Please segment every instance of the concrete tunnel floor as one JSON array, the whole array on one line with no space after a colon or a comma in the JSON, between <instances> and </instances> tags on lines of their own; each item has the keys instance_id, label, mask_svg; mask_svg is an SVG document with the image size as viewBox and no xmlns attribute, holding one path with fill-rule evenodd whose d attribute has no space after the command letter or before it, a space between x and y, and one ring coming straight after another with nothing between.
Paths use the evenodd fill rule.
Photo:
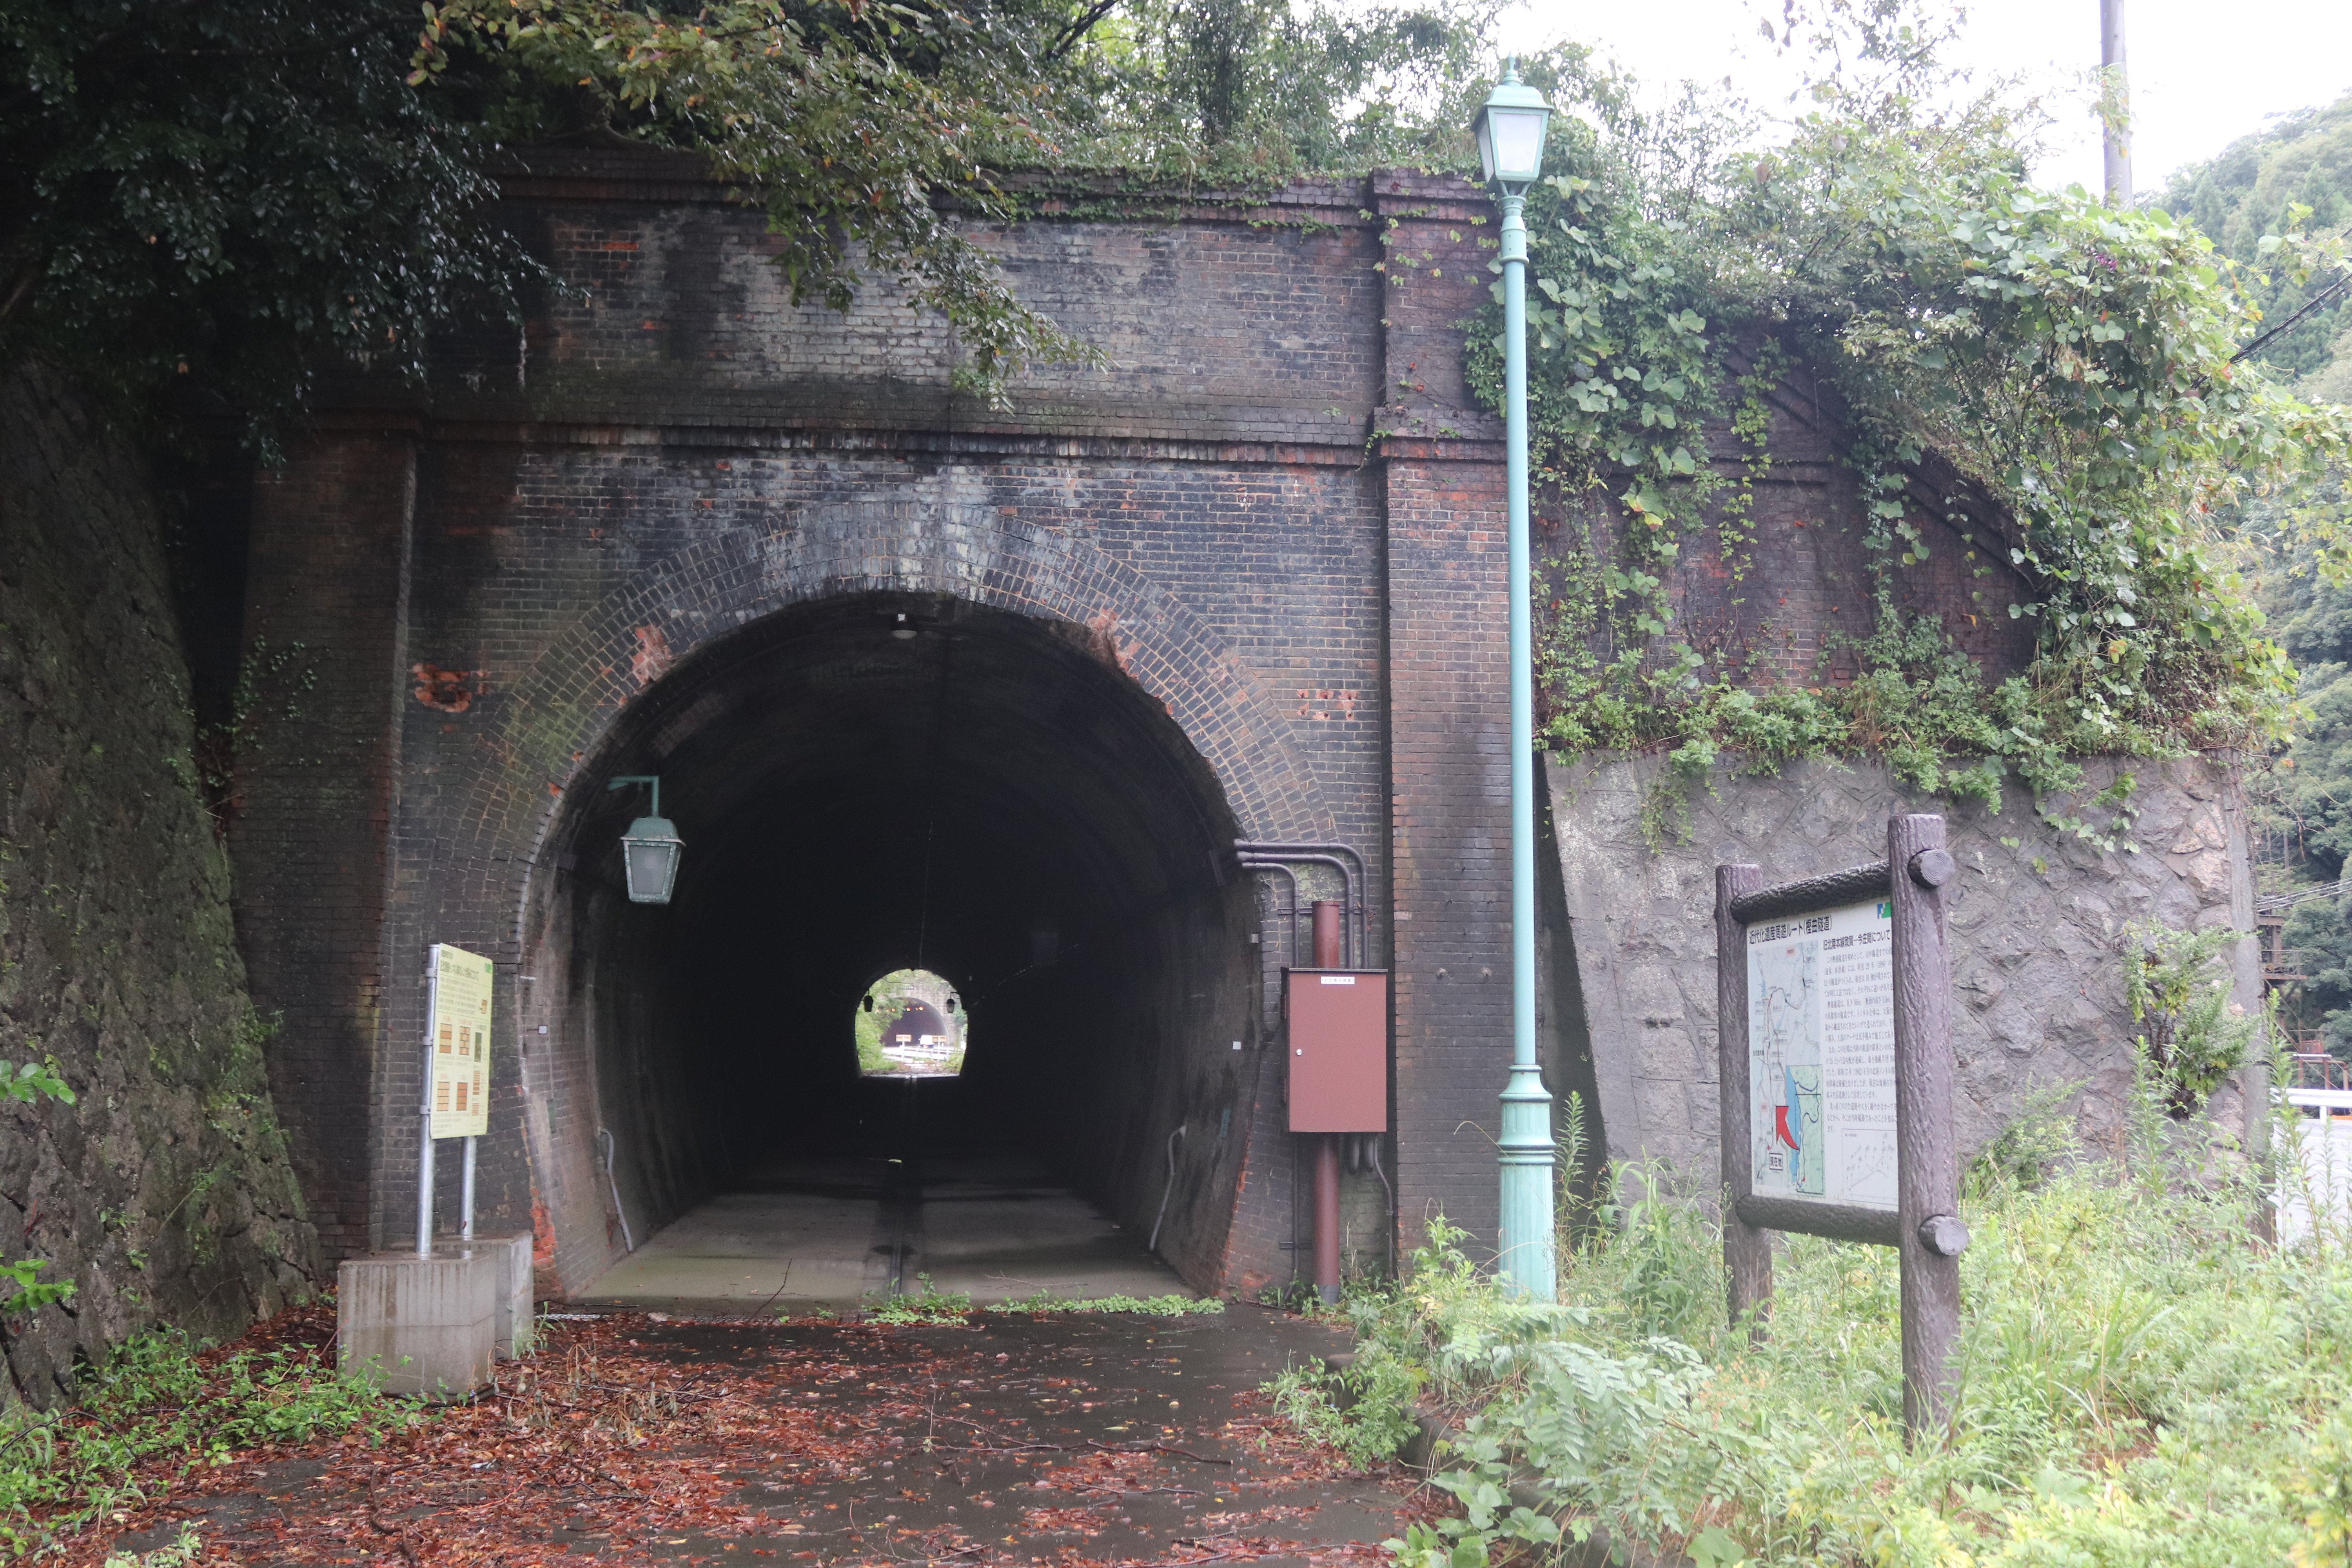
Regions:
<instances>
[{"instance_id":1,"label":"concrete tunnel floor","mask_svg":"<svg viewBox=\"0 0 2352 1568\"><path fill-rule=\"evenodd\" d=\"M969 1295L976 1305L1047 1295L1064 1300L1195 1294L1178 1275L1087 1201L1051 1179L1041 1163L1014 1153L920 1156L909 1161L832 1154L773 1163L734 1190L700 1205L649 1237L574 1299L581 1310L656 1310L690 1316L802 1315L868 1307L894 1293L932 1290Z\"/></svg>"}]
</instances>

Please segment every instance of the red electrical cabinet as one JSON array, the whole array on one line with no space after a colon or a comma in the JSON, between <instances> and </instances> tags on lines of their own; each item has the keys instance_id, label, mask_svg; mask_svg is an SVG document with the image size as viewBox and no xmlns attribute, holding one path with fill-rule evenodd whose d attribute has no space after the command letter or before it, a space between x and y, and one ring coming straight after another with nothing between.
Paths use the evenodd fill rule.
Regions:
<instances>
[{"instance_id":1,"label":"red electrical cabinet","mask_svg":"<svg viewBox=\"0 0 2352 1568\"><path fill-rule=\"evenodd\" d=\"M1286 972L1289 1128L1295 1132L1364 1133L1387 1131L1388 973L1382 971L1297 969Z\"/></svg>"}]
</instances>

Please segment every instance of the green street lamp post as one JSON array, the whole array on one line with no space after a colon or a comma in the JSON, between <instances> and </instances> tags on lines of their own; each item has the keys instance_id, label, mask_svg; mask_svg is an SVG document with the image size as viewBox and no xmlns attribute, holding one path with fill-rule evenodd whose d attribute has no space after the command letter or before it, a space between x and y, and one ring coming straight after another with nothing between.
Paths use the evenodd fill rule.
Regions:
<instances>
[{"instance_id":1,"label":"green street lamp post","mask_svg":"<svg viewBox=\"0 0 2352 1568\"><path fill-rule=\"evenodd\" d=\"M1503 276L1507 480L1508 528L1513 991L1512 1067L1501 1098L1499 1269L1518 1293L1545 1301L1557 1294L1553 1195L1554 1166L1550 1104L1537 1062L1535 1019L1535 804L1526 314L1525 193L1539 175L1550 108L1538 90L1518 81L1515 60L1507 60L1504 75L1473 122L1486 181L1499 188L1502 210L1499 255Z\"/></svg>"}]
</instances>

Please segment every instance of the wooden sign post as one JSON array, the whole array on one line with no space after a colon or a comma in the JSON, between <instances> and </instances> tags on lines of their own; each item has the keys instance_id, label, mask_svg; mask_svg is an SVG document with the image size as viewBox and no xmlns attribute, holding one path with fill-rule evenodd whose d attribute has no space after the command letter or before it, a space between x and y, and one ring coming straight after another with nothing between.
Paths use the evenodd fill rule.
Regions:
<instances>
[{"instance_id":1,"label":"wooden sign post","mask_svg":"<svg viewBox=\"0 0 2352 1568\"><path fill-rule=\"evenodd\" d=\"M1913 1436L1943 1426L1950 1412L1950 1353L1959 1316L1958 1258L1969 1238L1958 1214L1958 1160L1952 1125L1951 984L1946 892L1956 873L1940 816L1911 815L1889 819L1887 860L1772 887L1754 865L1719 865L1717 888L1722 1172L1729 1205L1724 1229L1731 1314L1761 1341L1773 1287L1769 1231L1783 1230L1896 1247L1900 1255L1905 1421Z\"/></svg>"}]
</instances>

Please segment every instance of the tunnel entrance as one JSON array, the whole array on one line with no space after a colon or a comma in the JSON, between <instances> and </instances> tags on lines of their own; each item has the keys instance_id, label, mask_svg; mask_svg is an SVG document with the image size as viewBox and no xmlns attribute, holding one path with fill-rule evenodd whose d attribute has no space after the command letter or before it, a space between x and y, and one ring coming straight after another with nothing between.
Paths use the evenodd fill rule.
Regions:
<instances>
[{"instance_id":1,"label":"tunnel entrance","mask_svg":"<svg viewBox=\"0 0 2352 1568\"><path fill-rule=\"evenodd\" d=\"M793 608L709 644L649 682L567 794L553 877L539 898L532 963L590 1101L548 1121L541 1161L583 1168L571 1146L609 1131L610 1169L560 1186L562 1273L587 1282L612 1258L681 1221L714 1279L742 1262L723 1295L776 1279L781 1304L892 1289L974 1238L1013 1296L1134 1265L1120 1290L1175 1270L1199 1288L1217 1284L1250 1124L1258 995L1254 899L1231 855L1237 827L1214 775L1162 706L1136 686L1100 632L944 598L869 594ZM629 903L617 845L631 809L602 786L625 773L655 774L686 849L669 905ZM955 1044L928 1067L919 1040L897 1066L864 1021L891 1020L928 1008ZM948 995L918 994L900 975L924 970Z\"/></svg>"}]
</instances>

